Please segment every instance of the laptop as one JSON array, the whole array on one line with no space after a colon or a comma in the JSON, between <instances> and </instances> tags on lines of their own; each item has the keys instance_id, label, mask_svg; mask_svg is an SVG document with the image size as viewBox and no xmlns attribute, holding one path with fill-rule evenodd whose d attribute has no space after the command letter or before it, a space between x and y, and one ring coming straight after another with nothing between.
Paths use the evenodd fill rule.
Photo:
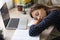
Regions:
<instances>
[{"instance_id":1,"label":"laptop","mask_svg":"<svg viewBox=\"0 0 60 40\"><path fill-rule=\"evenodd\" d=\"M19 18L10 18L8 9L6 3L2 6L2 7L0 11L1 11L2 18L6 29L10 29L13 30L17 28L19 23Z\"/></svg>"}]
</instances>

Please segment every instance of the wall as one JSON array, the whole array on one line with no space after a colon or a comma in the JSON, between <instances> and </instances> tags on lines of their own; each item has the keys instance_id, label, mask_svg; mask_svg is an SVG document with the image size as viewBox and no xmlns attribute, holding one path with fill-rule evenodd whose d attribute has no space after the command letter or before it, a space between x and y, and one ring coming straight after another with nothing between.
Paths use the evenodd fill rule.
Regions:
<instances>
[{"instance_id":1,"label":"wall","mask_svg":"<svg viewBox=\"0 0 60 40\"><path fill-rule=\"evenodd\" d=\"M52 0L53 4L60 4L60 0Z\"/></svg>"},{"instance_id":2,"label":"wall","mask_svg":"<svg viewBox=\"0 0 60 40\"><path fill-rule=\"evenodd\" d=\"M40 4L44 2L46 3L48 0L38 0L39 5Z\"/></svg>"},{"instance_id":3,"label":"wall","mask_svg":"<svg viewBox=\"0 0 60 40\"><path fill-rule=\"evenodd\" d=\"M0 0L0 10L1 8L5 2L4 0Z\"/></svg>"},{"instance_id":4,"label":"wall","mask_svg":"<svg viewBox=\"0 0 60 40\"><path fill-rule=\"evenodd\" d=\"M8 8L9 9L13 7L13 0L0 0L0 9L6 1Z\"/></svg>"},{"instance_id":5,"label":"wall","mask_svg":"<svg viewBox=\"0 0 60 40\"><path fill-rule=\"evenodd\" d=\"M60 0L52 0L53 5L60 4ZM38 0L39 5L40 4L44 2L43 1L46 3L49 1L47 0Z\"/></svg>"},{"instance_id":6,"label":"wall","mask_svg":"<svg viewBox=\"0 0 60 40\"><path fill-rule=\"evenodd\" d=\"M38 0L38 2L40 5L43 1L42 0Z\"/></svg>"},{"instance_id":7,"label":"wall","mask_svg":"<svg viewBox=\"0 0 60 40\"><path fill-rule=\"evenodd\" d=\"M9 9L13 7L13 0L5 0L7 4L8 8Z\"/></svg>"}]
</instances>

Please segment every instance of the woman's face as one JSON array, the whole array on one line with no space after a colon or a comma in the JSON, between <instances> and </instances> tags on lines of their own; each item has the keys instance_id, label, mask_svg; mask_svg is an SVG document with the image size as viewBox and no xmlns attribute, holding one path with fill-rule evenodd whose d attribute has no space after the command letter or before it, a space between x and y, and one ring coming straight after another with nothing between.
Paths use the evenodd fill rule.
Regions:
<instances>
[{"instance_id":1,"label":"woman's face","mask_svg":"<svg viewBox=\"0 0 60 40\"><path fill-rule=\"evenodd\" d=\"M42 7L41 9L35 10L32 12L32 15L34 19L39 20L44 19L46 16L46 12Z\"/></svg>"}]
</instances>

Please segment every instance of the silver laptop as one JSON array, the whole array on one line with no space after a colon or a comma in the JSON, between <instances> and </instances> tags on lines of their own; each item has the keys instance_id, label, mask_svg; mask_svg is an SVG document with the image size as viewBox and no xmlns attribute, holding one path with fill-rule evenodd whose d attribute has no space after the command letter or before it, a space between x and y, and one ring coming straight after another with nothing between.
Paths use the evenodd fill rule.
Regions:
<instances>
[{"instance_id":1,"label":"silver laptop","mask_svg":"<svg viewBox=\"0 0 60 40\"><path fill-rule=\"evenodd\" d=\"M26 29L27 25L27 20L25 16L24 18L24 16L20 18L20 20L19 22L19 18L10 18L8 9L6 3L5 3L1 9L1 13L5 27L7 28L5 29L9 29L13 30L17 28L18 27L20 29Z\"/></svg>"},{"instance_id":2,"label":"silver laptop","mask_svg":"<svg viewBox=\"0 0 60 40\"><path fill-rule=\"evenodd\" d=\"M10 18L8 9L6 3L2 6L2 7L0 11L1 11L1 13L3 20L4 24L6 29L16 29L18 26L19 22L19 18Z\"/></svg>"}]
</instances>

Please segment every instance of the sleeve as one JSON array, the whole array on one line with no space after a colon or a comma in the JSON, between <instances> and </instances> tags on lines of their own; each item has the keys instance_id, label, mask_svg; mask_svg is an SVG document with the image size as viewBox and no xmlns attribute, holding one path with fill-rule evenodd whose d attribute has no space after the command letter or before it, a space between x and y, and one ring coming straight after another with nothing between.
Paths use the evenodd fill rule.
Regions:
<instances>
[{"instance_id":1,"label":"sleeve","mask_svg":"<svg viewBox=\"0 0 60 40\"><path fill-rule=\"evenodd\" d=\"M51 11L49 15L43 20L39 23L40 24L30 26L29 35L32 36L37 36L38 35L45 29L49 26L52 25L57 18L58 16L57 17L58 13L59 15L58 10L55 10Z\"/></svg>"}]
</instances>

